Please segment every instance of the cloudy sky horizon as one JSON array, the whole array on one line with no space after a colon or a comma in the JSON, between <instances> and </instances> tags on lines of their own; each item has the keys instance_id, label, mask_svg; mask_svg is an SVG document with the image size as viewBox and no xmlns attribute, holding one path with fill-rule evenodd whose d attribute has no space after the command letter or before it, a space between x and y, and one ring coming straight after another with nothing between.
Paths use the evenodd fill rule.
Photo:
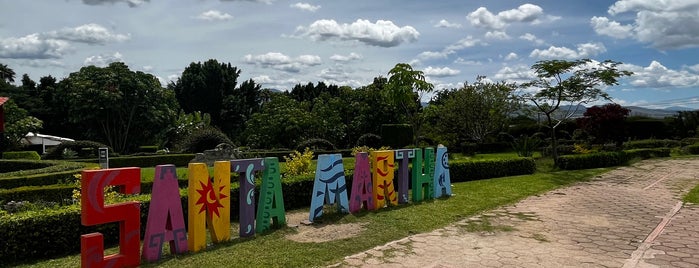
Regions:
<instances>
[{"instance_id":1,"label":"cloudy sky horizon","mask_svg":"<svg viewBox=\"0 0 699 268\"><path fill-rule=\"evenodd\" d=\"M230 63L242 70L239 81L253 79L264 87L287 90L299 83L317 82L358 87L369 84L375 76L384 76L397 63L407 63L424 72L437 89L460 87L465 81L473 82L477 75L485 75L492 81L524 82L534 78L530 66L539 60L589 58L597 61L610 60L624 62L623 69L633 71L636 75L622 80L620 85L604 89L620 104L659 108L674 106L699 107L699 0L538 1L402 1L398 0L370 1L200 0L173 1L151 0L44 0L22 1L0 0L0 62L15 70L19 81L25 72L35 81L49 74L61 79L87 65L105 66L110 62L123 61L133 70L143 71L157 76L163 85L176 79L191 62L201 62L211 59Z\"/></svg>"}]
</instances>

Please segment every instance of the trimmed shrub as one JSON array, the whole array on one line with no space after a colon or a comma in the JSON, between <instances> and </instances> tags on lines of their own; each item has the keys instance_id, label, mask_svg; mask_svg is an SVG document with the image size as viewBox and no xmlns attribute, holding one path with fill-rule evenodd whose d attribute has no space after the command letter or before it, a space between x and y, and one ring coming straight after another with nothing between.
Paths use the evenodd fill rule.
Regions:
<instances>
[{"instance_id":1,"label":"trimmed shrub","mask_svg":"<svg viewBox=\"0 0 699 268\"><path fill-rule=\"evenodd\" d=\"M76 153L75 157L80 158L95 158L98 154L98 149L101 147L105 147L109 148L110 156L113 151L114 150L101 143L92 141L84 140L78 141L71 141L63 142L49 150L46 155L43 156L43 159L63 159L64 151L65 149L72 151Z\"/></svg>"},{"instance_id":2,"label":"trimmed shrub","mask_svg":"<svg viewBox=\"0 0 699 268\"><path fill-rule=\"evenodd\" d=\"M626 142L623 145L624 149L630 149L653 148L667 148L680 147L682 142L676 140L662 139L664 140L652 139L647 139L645 140L638 140Z\"/></svg>"},{"instance_id":3,"label":"trimmed shrub","mask_svg":"<svg viewBox=\"0 0 699 268\"><path fill-rule=\"evenodd\" d=\"M124 157L115 157L109 159L109 168L130 167L154 167L158 165L171 164L180 167L186 167L191 159L192 160L195 156L194 154L167 154L163 155L140 156Z\"/></svg>"},{"instance_id":4,"label":"trimmed shrub","mask_svg":"<svg viewBox=\"0 0 699 268\"><path fill-rule=\"evenodd\" d=\"M685 138L681 140L681 144L684 146L688 145L692 145L698 143L699 143L699 138L695 137L691 137L693 138Z\"/></svg>"},{"instance_id":5,"label":"trimmed shrub","mask_svg":"<svg viewBox=\"0 0 699 268\"><path fill-rule=\"evenodd\" d=\"M670 157L671 149L669 148L642 148L644 149L639 149L625 150L624 152L628 160L636 158L645 159L663 157Z\"/></svg>"},{"instance_id":6,"label":"trimmed shrub","mask_svg":"<svg viewBox=\"0 0 699 268\"><path fill-rule=\"evenodd\" d=\"M0 173L4 173L20 171L38 169L44 168L57 165L58 161L44 161L22 160L6 160L0 159ZM0 174L0 177L6 176L9 174Z\"/></svg>"},{"instance_id":7,"label":"trimmed shrub","mask_svg":"<svg viewBox=\"0 0 699 268\"><path fill-rule=\"evenodd\" d=\"M137 151L144 153L156 153L158 150L159 149L157 145L151 145L149 146L139 146L139 150Z\"/></svg>"},{"instance_id":8,"label":"trimmed shrub","mask_svg":"<svg viewBox=\"0 0 699 268\"><path fill-rule=\"evenodd\" d=\"M695 145L691 145L684 147L684 151L685 151L690 154L699 154L699 144L693 144Z\"/></svg>"},{"instance_id":9,"label":"trimmed shrub","mask_svg":"<svg viewBox=\"0 0 699 268\"><path fill-rule=\"evenodd\" d=\"M484 143L478 144L478 153L497 153L510 151L512 148L511 144L504 142L493 142L491 143Z\"/></svg>"},{"instance_id":10,"label":"trimmed shrub","mask_svg":"<svg viewBox=\"0 0 699 268\"><path fill-rule=\"evenodd\" d=\"M39 154L35 151L17 151L13 152L3 152L2 157L4 159L19 159L36 160L40 160L41 158Z\"/></svg>"},{"instance_id":11,"label":"trimmed shrub","mask_svg":"<svg viewBox=\"0 0 699 268\"><path fill-rule=\"evenodd\" d=\"M181 141L176 146L179 150L185 153L200 153L206 150L214 149L218 145L222 143L233 145L233 142L221 131L215 128L211 127L205 128L194 131L191 135L187 136Z\"/></svg>"},{"instance_id":12,"label":"trimmed shrub","mask_svg":"<svg viewBox=\"0 0 699 268\"><path fill-rule=\"evenodd\" d=\"M570 155L574 154L575 146L573 145L558 145L558 151L557 151L559 156L566 155ZM545 147L542 150L542 156L547 157L552 156L553 154L552 148L550 145Z\"/></svg>"},{"instance_id":13,"label":"trimmed shrub","mask_svg":"<svg viewBox=\"0 0 699 268\"><path fill-rule=\"evenodd\" d=\"M25 186L32 186L57 184L71 179L73 174L79 173L85 169L96 167L96 165L91 163L82 163L58 161L51 161L5 160L0 160L0 165L4 170L6 166L16 171L0 174L0 188L7 189ZM17 169L18 166L27 168Z\"/></svg>"},{"instance_id":14,"label":"trimmed shrub","mask_svg":"<svg viewBox=\"0 0 699 268\"><path fill-rule=\"evenodd\" d=\"M53 184L55 185L33 186L26 186L10 189L0 189L0 201L8 201L12 200L17 201L28 201L32 202L43 201L61 203L65 203L64 201L72 198L72 192L75 187L71 185L65 185Z\"/></svg>"},{"instance_id":15,"label":"trimmed shrub","mask_svg":"<svg viewBox=\"0 0 699 268\"><path fill-rule=\"evenodd\" d=\"M533 158L517 158L515 159L483 160L481 161L466 161L450 162L449 167L451 179L452 182L459 182L477 180L518 175L533 174L537 168Z\"/></svg>"},{"instance_id":16,"label":"trimmed shrub","mask_svg":"<svg viewBox=\"0 0 699 268\"><path fill-rule=\"evenodd\" d=\"M382 143L382 139L381 136L371 133L367 133L362 135L357 139L356 146L366 146L372 148L377 148L381 147Z\"/></svg>"},{"instance_id":17,"label":"trimmed shrub","mask_svg":"<svg viewBox=\"0 0 699 268\"><path fill-rule=\"evenodd\" d=\"M336 149L333 143L325 139L319 138L312 138L298 144L297 149L298 151L302 151L306 148L310 148L312 150L334 150Z\"/></svg>"},{"instance_id":18,"label":"trimmed shrub","mask_svg":"<svg viewBox=\"0 0 699 268\"><path fill-rule=\"evenodd\" d=\"M413 131L411 125L407 124L381 124L381 135L384 145L390 146L392 148L403 148L413 143Z\"/></svg>"},{"instance_id":19,"label":"trimmed shrub","mask_svg":"<svg viewBox=\"0 0 699 268\"><path fill-rule=\"evenodd\" d=\"M596 153L576 155L566 155L560 156L556 164L559 168L567 170L577 170L584 169L608 167L622 165L628 162L628 158L624 152L599 152L601 153Z\"/></svg>"}]
</instances>

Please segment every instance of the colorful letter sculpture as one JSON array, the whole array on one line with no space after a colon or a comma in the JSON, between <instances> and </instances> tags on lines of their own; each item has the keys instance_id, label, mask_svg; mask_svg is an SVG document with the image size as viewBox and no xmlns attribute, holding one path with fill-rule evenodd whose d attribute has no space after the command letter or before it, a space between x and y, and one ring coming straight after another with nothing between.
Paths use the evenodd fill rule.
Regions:
<instances>
[{"instance_id":1,"label":"colorful letter sculpture","mask_svg":"<svg viewBox=\"0 0 699 268\"><path fill-rule=\"evenodd\" d=\"M435 189L434 190L434 197L438 198L442 196L451 196L452 193L449 168L448 163L448 159L447 148L441 145L437 147L436 161L433 184Z\"/></svg>"},{"instance_id":2,"label":"colorful letter sculpture","mask_svg":"<svg viewBox=\"0 0 699 268\"><path fill-rule=\"evenodd\" d=\"M207 165L203 163L190 163L188 169L188 178L189 182L188 193L188 247L190 251L197 252L206 247L206 227L208 225L212 241L217 242L225 241L230 239L230 218L227 214L230 210L230 168L224 170L229 163L220 161L215 163L215 177L213 181L210 178Z\"/></svg>"},{"instance_id":3,"label":"colorful letter sculpture","mask_svg":"<svg viewBox=\"0 0 699 268\"><path fill-rule=\"evenodd\" d=\"M254 172L264 170L264 160L261 158L254 158L256 159L233 160L229 162L234 172L240 173L239 180L240 187L239 190L239 220L240 224L239 233L240 237L249 237L255 235L255 198L254 191L255 187L254 182Z\"/></svg>"},{"instance_id":4,"label":"colorful letter sculpture","mask_svg":"<svg viewBox=\"0 0 699 268\"><path fill-rule=\"evenodd\" d=\"M338 203L338 209L340 212L347 213L349 207L347 193L347 188L341 154L324 154L318 156L317 165L311 203L309 217L309 221L313 222L317 218L321 216L323 211L323 206L325 203L330 204Z\"/></svg>"},{"instance_id":5,"label":"colorful letter sculpture","mask_svg":"<svg viewBox=\"0 0 699 268\"><path fill-rule=\"evenodd\" d=\"M269 230L272 226L272 222L274 219L274 226L281 226L286 224L285 212L281 181L278 158L274 157L268 157L264 159L264 166L265 168L263 173L257 212L256 223L256 232L259 233Z\"/></svg>"},{"instance_id":6,"label":"colorful letter sculpture","mask_svg":"<svg viewBox=\"0 0 699 268\"><path fill-rule=\"evenodd\" d=\"M409 190L409 159L415 157L415 149L403 149L401 150L395 150L395 160L402 160L399 162L398 177L398 204L407 204L409 200L408 196Z\"/></svg>"},{"instance_id":7,"label":"colorful letter sculpture","mask_svg":"<svg viewBox=\"0 0 699 268\"><path fill-rule=\"evenodd\" d=\"M415 151L415 156L412 169L412 202L418 202L434 198L434 184L433 180L434 168L434 148L426 148L424 155L424 162L422 149L416 148ZM423 161L425 166L423 168Z\"/></svg>"},{"instance_id":8,"label":"colorful letter sculpture","mask_svg":"<svg viewBox=\"0 0 699 268\"><path fill-rule=\"evenodd\" d=\"M140 262L139 248L140 244L140 203L133 201L105 206L104 201L104 189L108 186L121 186L123 194L135 194L140 192L140 168L122 168L118 169L88 170L82 172L81 189L81 223L85 226L90 226L114 222L119 222L119 253L104 257L103 235L99 233L93 233L81 235L81 267L122 267L126 266L133 267L138 266Z\"/></svg>"},{"instance_id":9,"label":"colorful letter sculpture","mask_svg":"<svg viewBox=\"0 0 699 268\"><path fill-rule=\"evenodd\" d=\"M369 210L373 210L375 209L371 176L368 153L364 152L358 152L355 157L355 166L352 184L352 188L351 197L349 201L349 207L350 213L355 213L360 211L363 204L365 209Z\"/></svg>"},{"instance_id":10,"label":"colorful letter sculpture","mask_svg":"<svg viewBox=\"0 0 699 268\"><path fill-rule=\"evenodd\" d=\"M173 165L158 165L155 170L155 178L153 184L152 194L142 249L142 254L147 261L152 262L161 259L162 247L165 242L169 242L170 250L172 254L178 253L179 254L187 252L187 238L175 166Z\"/></svg>"},{"instance_id":11,"label":"colorful letter sculpture","mask_svg":"<svg viewBox=\"0 0 699 268\"><path fill-rule=\"evenodd\" d=\"M390 205L397 205L397 199L395 189L393 184L395 163L394 162L394 151L373 151L372 156L373 182L373 192L375 208L383 208L386 204L387 199Z\"/></svg>"}]
</instances>

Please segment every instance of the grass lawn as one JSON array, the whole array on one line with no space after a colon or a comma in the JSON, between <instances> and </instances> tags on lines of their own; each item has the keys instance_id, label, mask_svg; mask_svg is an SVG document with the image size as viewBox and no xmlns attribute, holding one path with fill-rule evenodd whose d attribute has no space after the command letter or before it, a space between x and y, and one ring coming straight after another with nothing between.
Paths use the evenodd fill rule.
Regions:
<instances>
[{"instance_id":1,"label":"grass lawn","mask_svg":"<svg viewBox=\"0 0 699 268\"><path fill-rule=\"evenodd\" d=\"M686 194L683 199L684 202L689 203L699 204L699 185L697 185Z\"/></svg>"},{"instance_id":2,"label":"grass lawn","mask_svg":"<svg viewBox=\"0 0 699 268\"><path fill-rule=\"evenodd\" d=\"M284 236L296 233L295 228L287 227L264 234L259 234L250 239L234 239L228 242L211 246L202 252L177 256L165 255L161 262L153 264L144 264L145 267L159 266L172 267L298 267L324 266L341 261L343 257L417 233L422 233L446 226L460 219L467 218L479 212L515 202L525 197L538 194L573 183L587 180L610 169L594 169L574 171L553 171L548 160L540 160L536 165L541 166L537 174L458 183L453 184L453 197L383 209L373 212L363 212L356 215L348 215L333 213L326 214L321 220L329 224L363 223L366 229L357 236L350 238L320 243L302 243L289 240ZM25 265L20 267L76 267L80 265L80 255L72 256ZM239 233L236 227L232 229L232 235Z\"/></svg>"}]
</instances>

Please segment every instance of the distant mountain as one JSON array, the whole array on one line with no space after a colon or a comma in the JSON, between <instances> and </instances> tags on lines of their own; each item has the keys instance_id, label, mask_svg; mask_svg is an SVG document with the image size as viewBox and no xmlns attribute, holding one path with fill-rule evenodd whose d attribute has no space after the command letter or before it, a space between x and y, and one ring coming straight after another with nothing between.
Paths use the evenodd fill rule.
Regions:
<instances>
[{"instance_id":1,"label":"distant mountain","mask_svg":"<svg viewBox=\"0 0 699 268\"><path fill-rule=\"evenodd\" d=\"M661 109L653 109L634 106L627 106L629 107L624 107L631 110L629 116L637 116L653 118L662 118L675 116L677 114L677 110Z\"/></svg>"},{"instance_id":2,"label":"distant mountain","mask_svg":"<svg viewBox=\"0 0 699 268\"><path fill-rule=\"evenodd\" d=\"M663 109L663 110L672 111L692 111L697 110L692 108L687 107L675 106L671 106L673 107L668 107Z\"/></svg>"}]
</instances>

